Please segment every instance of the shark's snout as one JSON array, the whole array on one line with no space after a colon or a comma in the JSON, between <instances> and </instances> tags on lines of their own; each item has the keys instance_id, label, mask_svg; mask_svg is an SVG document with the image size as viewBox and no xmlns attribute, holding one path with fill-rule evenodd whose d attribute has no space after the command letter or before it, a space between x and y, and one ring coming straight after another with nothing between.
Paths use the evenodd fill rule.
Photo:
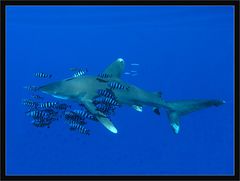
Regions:
<instances>
[{"instance_id":1,"label":"shark's snout","mask_svg":"<svg viewBox=\"0 0 240 181\"><path fill-rule=\"evenodd\" d=\"M55 84L57 83L50 83L52 84L45 85L40 87L39 90L45 93L50 94L56 94L57 93L57 89L60 88Z\"/></svg>"},{"instance_id":2,"label":"shark's snout","mask_svg":"<svg viewBox=\"0 0 240 181\"><path fill-rule=\"evenodd\" d=\"M39 87L39 90L45 93L49 92L48 91L48 90L47 86L43 86Z\"/></svg>"},{"instance_id":3,"label":"shark's snout","mask_svg":"<svg viewBox=\"0 0 240 181\"><path fill-rule=\"evenodd\" d=\"M69 99L70 96L71 98L71 92L72 94L71 90L70 92L66 89L66 85L64 89L64 84L63 86L62 82L53 82L55 83L51 83L40 87L39 90L44 93L52 96L56 98L63 99Z\"/></svg>"}]
</instances>

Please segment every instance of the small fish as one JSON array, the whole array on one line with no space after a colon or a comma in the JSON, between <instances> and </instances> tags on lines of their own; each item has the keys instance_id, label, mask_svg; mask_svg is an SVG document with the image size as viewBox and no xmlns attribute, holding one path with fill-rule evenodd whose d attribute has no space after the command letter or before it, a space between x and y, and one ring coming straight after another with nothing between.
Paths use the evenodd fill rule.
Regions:
<instances>
[{"instance_id":1,"label":"small fish","mask_svg":"<svg viewBox=\"0 0 240 181\"><path fill-rule=\"evenodd\" d=\"M94 99L94 102L95 104L102 103L106 104L111 105L119 106L118 102L115 100L110 98L100 97L96 97L98 98Z\"/></svg>"},{"instance_id":2,"label":"small fish","mask_svg":"<svg viewBox=\"0 0 240 181\"><path fill-rule=\"evenodd\" d=\"M42 99L44 98L38 95L33 95L31 96L35 99Z\"/></svg>"},{"instance_id":3,"label":"small fish","mask_svg":"<svg viewBox=\"0 0 240 181\"><path fill-rule=\"evenodd\" d=\"M65 120L66 123L77 122L77 123L82 125L86 124L86 122L76 114L72 113L67 113L65 114L65 118L66 122Z\"/></svg>"},{"instance_id":4,"label":"small fish","mask_svg":"<svg viewBox=\"0 0 240 181\"><path fill-rule=\"evenodd\" d=\"M70 124L74 124L72 123L77 124L83 125L88 124L83 120L71 119L67 119L66 118L65 123Z\"/></svg>"},{"instance_id":5,"label":"small fish","mask_svg":"<svg viewBox=\"0 0 240 181\"><path fill-rule=\"evenodd\" d=\"M31 86L25 86L23 87L29 91L33 91L34 92L39 90L39 87L37 86L33 86L29 85Z\"/></svg>"},{"instance_id":6,"label":"small fish","mask_svg":"<svg viewBox=\"0 0 240 181\"><path fill-rule=\"evenodd\" d=\"M44 103L40 103L40 107L43 108L54 108L57 104L57 102L46 102Z\"/></svg>"},{"instance_id":7,"label":"small fish","mask_svg":"<svg viewBox=\"0 0 240 181\"><path fill-rule=\"evenodd\" d=\"M90 135L90 130L85 128L85 127L80 124L79 124L75 122L72 122L68 125L70 126L70 130L76 130L83 134Z\"/></svg>"},{"instance_id":8,"label":"small fish","mask_svg":"<svg viewBox=\"0 0 240 181\"><path fill-rule=\"evenodd\" d=\"M115 99L115 95L114 94L111 90L107 89L108 90L98 89L97 91L98 95L104 96L107 97L114 99Z\"/></svg>"},{"instance_id":9,"label":"small fish","mask_svg":"<svg viewBox=\"0 0 240 181\"><path fill-rule=\"evenodd\" d=\"M108 115L112 114L115 110L115 107L109 105L103 104L97 104L96 107L97 110L107 115Z\"/></svg>"},{"instance_id":10,"label":"small fish","mask_svg":"<svg viewBox=\"0 0 240 181\"><path fill-rule=\"evenodd\" d=\"M52 109L44 109L43 111L47 113L48 115L48 117L56 117L58 113L59 112L57 112Z\"/></svg>"},{"instance_id":11,"label":"small fish","mask_svg":"<svg viewBox=\"0 0 240 181\"><path fill-rule=\"evenodd\" d=\"M98 74L98 77L103 78L111 78L112 76L112 74L100 73L102 74Z\"/></svg>"},{"instance_id":12,"label":"small fish","mask_svg":"<svg viewBox=\"0 0 240 181\"><path fill-rule=\"evenodd\" d=\"M75 113L83 119L87 118L88 119L94 119L94 116L86 111L80 110L73 110L74 114Z\"/></svg>"},{"instance_id":13,"label":"small fish","mask_svg":"<svg viewBox=\"0 0 240 181\"><path fill-rule=\"evenodd\" d=\"M32 117L34 119L40 119L38 120L44 119L48 117L48 113L44 111L40 110L34 110L27 112L26 115Z\"/></svg>"},{"instance_id":14,"label":"small fish","mask_svg":"<svg viewBox=\"0 0 240 181\"><path fill-rule=\"evenodd\" d=\"M73 77L79 77L86 74L87 70L88 69L84 70L82 69L80 70L73 75Z\"/></svg>"},{"instance_id":15,"label":"small fish","mask_svg":"<svg viewBox=\"0 0 240 181\"><path fill-rule=\"evenodd\" d=\"M34 77L43 78L50 78L53 76L51 74L41 73L43 72L39 72L34 74L36 76Z\"/></svg>"},{"instance_id":16,"label":"small fish","mask_svg":"<svg viewBox=\"0 0 240 181\"><path fill-rule=\"evenodd\" d=\"M139 74L135 73L130 76L135 76Z\"/></svg>"},{"instance_id":17,"label":"small fish","mask_svg":"<svg viewBox=\"0 0 240 181\"><path fill-rule=\"evenodd\" d=\"M118 102L116 100L109 98L105 98L105 103L111 104L112 105L119 106Z\"/></svg>"},{"instance_id":18,"label":"small fish","mask_svg":"<svg viewBox=\"0 0 240 181\"><path fill-rule=\"evenodd\" d=\"M29 99L23 99L22 101L23 105L30 107L31 107L34 108L32 107L36 108L38 106L38 102L35 102Z\"/></svg>"},{"instance_id":19,"label":"small fish","mask_svg":"<svg viewBox=\"0 0 240 181\"><path fill-rule=\"evenodd\" d=\"M56 104L54 108L61 110L66 110L67 108L71 108L71 105L66 104L62 103L64 104Z\"/></svg>"},{"instance_id":20,"label":"small fish","mask_svg":"<svg viewBox=\"0 0 240 181\"><path fill-rule=\"evenodd\" d=\"M139 66L139 64L137 63L131 63L132 66Z\"/></svg>"},{"instance_id":21,"label":"small fish","mask_svg":"<svg viewBox=\"0 0 240 181\"><path fill-rule=\"evenodd\" d=\"M124 72L125 75L130 75L132 73L128 72Z\"/></svg>"},{"instance_id":22,"label":"small fish","mask_svg":"<svg viewBox=\"0 0 240 181\"><path fill-rule=\"evenodd\" d=\"M136 73L138 71L132 70L131 71L132 73Z\"/></svg>"},{"instance_id":23,"label":"small fish","mask_svg":"<svg viewBox=\"0 0 240 181\"><path fill-rule=\"evenodd\" d=\"M108 86L113 89L128 90L128 87L124 86L117 82L110 82L109 81Z\"/></svg>"},{"instance_id":24,"label":"small fish","mask_svg":"<svg viewBox=\"0 0 240 181\"><path fill-rule=\"evenodd\" d=\"M65 116L64 114L65 119L71 121L69 120L79 121L80 122L84 120L82 117L81 117L76 113L72 111L69 111L65 112Z\"/></svg>"},{"instance_id":25,"label":"small fish","mask_svg":"<svg viewBox=\"0 0 240 181\"><path fill-rule=\"evenodd\" d=\"M34 119L32 122L33 125L37 127L43 127L47 126L49 128L51 123L53 123L49 120L45 119Z\"/></svg>"},{"instance_id":26,"label":"small fish","mask_svg":"<svg viewBox=\"0 0 240 181\"><path fill-rule=\"evenodd\" d=\"M27 116L29 116L33 119L32 124L37 127L42 127L47 126L49 129L50 124L55 120L57 119L57 118L53 116L52 111L48 112L47 110L33 110L35 111L31 111L27 113Z\"/></svg>"}]
</instances>

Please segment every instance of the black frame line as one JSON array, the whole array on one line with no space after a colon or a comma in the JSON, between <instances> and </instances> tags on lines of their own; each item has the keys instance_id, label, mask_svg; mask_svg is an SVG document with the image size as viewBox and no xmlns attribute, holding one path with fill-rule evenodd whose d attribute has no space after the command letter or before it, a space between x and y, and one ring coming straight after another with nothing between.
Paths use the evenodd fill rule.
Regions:
<instances>
[{"instance_id":1,"label":"black frame line","mask_svg":"<svg viewBox=\"0 0 240 181\"><path fill-rule=\"evenodd\" d=\"M4 3L2 4L9 5L236 5L240 3L236 0L229 1L225 0L215 1L213 0L209 1L205 0L207 1L201 0L203 1L196 0L198 1L184 0L183 1L177 0L162 1L160 0L148 0L150 1L144 0L115 0L117 1L109 0L68 0L70 1L64 0L57 1L55 0L38 0L34 1L28 0L23 1L21 0L6 0L2 2Z\"/></svg>"},{"instance_id":2,"label":"black frame line","mask_svg":"<svg viewBox=\"0 0 240 181\"><path fill-rule=\"evenodd\" d=\"M121 1L112 1L108 0L102 1L91 0L85 1L78 0L44 1L14 1L2 0L1 3L1 74L0 72L1 80L1 146L1 180L239 180L239 113L239 56L239 0L219 1L180 1L172 0L168 1L152 0L148 1L144 0L133 0L129 1L125 0ZM214 176L170 176L122 176L115 175L109 176L6 176L6 155L5 148L6 144L5 137L5 121L6 89L6 84L5 80L6 76L5 72L6 50L6 39L5 34L6 24L5 20L6 14L6 6L10 6L12 5L69 5L139 5L190 5L218 5L216 6L225 5L230 5L234 6L234 16L235 20L234 27L234 35L235 39L234 46L235 67L234 70L235 74L234 89L235 87L234 96L235 100L234 117L234 131L235 135L234 140L234 146L235 150L234 155L235 159L234 164L234 168L235 176L222 176L218 175Z\"/></svg>"}]
</instances>

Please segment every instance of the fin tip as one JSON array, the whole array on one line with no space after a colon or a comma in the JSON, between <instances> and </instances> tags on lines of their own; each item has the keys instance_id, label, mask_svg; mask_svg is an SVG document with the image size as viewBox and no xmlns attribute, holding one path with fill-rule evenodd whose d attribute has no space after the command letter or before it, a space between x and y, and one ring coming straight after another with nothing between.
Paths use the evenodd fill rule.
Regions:
<instances>
[{"instance_id":1,"label":"fin tip","mask_svg":"<svg viewBox=\"0 0 240 181\"><path fill-rule=\"evenodd\" d=\"M118 58L117 61L122 62L124 62L124 59L122 58Z\"/></svg>"},{"instance_id":2,"label":"fin tip","mask_svg":"<svg viewBox=\"0 0 240 181\"><path fill-rule=\"evenodd\" d=\"M172 124L171 125L173 129L175 134L178 134L180 130L180 129L179 125L178 125L174 123Z\"/></svg>"}]
</instances>

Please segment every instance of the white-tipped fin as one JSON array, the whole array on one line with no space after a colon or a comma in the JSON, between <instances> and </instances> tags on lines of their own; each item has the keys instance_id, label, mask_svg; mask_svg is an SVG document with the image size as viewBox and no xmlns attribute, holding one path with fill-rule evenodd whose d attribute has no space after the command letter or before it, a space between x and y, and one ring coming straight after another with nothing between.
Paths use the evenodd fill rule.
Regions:
<instances>
[{"instance_id":1,"label":"white-tipped fin","mask_svg":"<svg viewBox=\"0 0 240 181\"><path fill-rule=\"evenodd\" d=\"M180 128L179 124L173 123L171 125L175 133L178 134L180 129Z\"/></svg>"},{"instance_id":2,"label":"white-tipped fin","mask_svg":"<svg viewBox=\"0 0 240 181\"><path fill-rule=\"evenodd\" d=\"M100 123L102 123L103 126L113 133L115 133L115 135L118 131L113 124L109 119L105 117L97 116L97 120L98 119Z\"/></svg>"},{"instance_id":3,"label":"white-tipped fin","mask_svg":"<svg viewBox=\"0 0 240 181\"><path fill-rule=\"evenodd\" d=\"M105 69L103 73L106 74L111 75L113 79L114 78L120 78L120 77L123 72L125 65L124 60L121 58L119 58L111 64Z\"/></svg>"},{"instance_id":4,"label":"white-tipped fin","mask_svg":"<svg viewBox=\"0 0 240 181\"><path fill-rule=\"evenodd\" d=\"M139 112L142 112L143 110L142 106L132 105L133 109L134 109Z\"/></svg>"},{"instance_id":5,"label":"white-tipped fin","mask_svg":"<svg viewBox=\"0 0 240 181\"><path fill-rule=\"evenodd\" d=\"M170 122L170 124L175 134L178 134L180 130L180 126L179 117L178 113L173 111L168 111L168 115Z\"/></svg>"},{"instance_id":6,"label":"white-tipped fin","mask_svg":"<svg viewBox=\"0 0 240 181\"><path fill-rule=\"evenodd\" d=\"M117 61L122 62L124 62L124 59L120 58L118 58Z\"/></svg>"}]
</instances>

